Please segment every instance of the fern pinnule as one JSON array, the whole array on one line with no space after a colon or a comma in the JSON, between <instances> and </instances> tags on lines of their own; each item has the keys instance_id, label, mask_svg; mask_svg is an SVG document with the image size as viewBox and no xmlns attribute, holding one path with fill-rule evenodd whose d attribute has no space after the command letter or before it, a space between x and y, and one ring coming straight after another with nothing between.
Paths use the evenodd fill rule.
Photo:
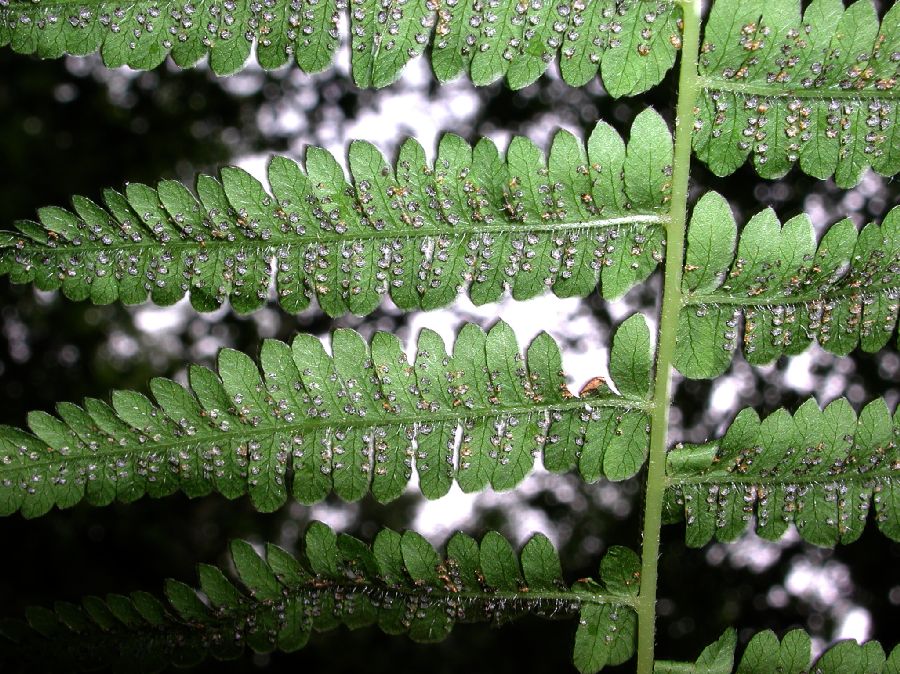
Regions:
<instances>
[{"instance_id":1,"label":"fern pinnule","mask_svg":"<svg viewBox=\"0 0 900 674\"><path fill-rule=\"evenodd\" d=\"M812 640L806 631L799 629L790 630L780 639L771 629L753 634L739 660L736 656L737 632L733 628L725 631L717 641L706 647L694 663L657 661L653 672L660 674L671 674L688 671L717 674L763 674L775 671L787 674L802 674L807 671L819 674L841 674L845 672L865 672L869 674L895 674L900 668L900 647L895 647L888 657L879 642L872 640L861 643L851 639L836 642L814 657Z\"/></svg>"}]
</instances>

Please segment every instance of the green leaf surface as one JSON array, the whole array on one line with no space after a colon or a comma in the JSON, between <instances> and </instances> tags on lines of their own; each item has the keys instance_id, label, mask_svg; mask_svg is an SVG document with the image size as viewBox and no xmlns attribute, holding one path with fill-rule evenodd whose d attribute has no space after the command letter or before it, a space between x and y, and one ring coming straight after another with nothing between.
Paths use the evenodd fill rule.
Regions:
<instances>
[{"instance_id":1,"label":"green leaf surface","mask_svg":"<svg viewBox=\"0 0 900 674\"><path fill-rule=\"evenodd\" d=\"M567 131L556 134L549 161L529 140L514 138L504 159L490 140L479 140L474 149L457 136L444 135L433 163L414 139L405 142L393 168L371 144L355 141L348 152L353 181L349 183L336 159L320 148L308 148L304 169L284 157L274 157L267 168L271 194L252 175L233 167L222 168L219 179L200 175L195 196L180 184L165 180L157 189L130 184L125 197L109 191L103 207L84 208L82 199L74 198L75 214L56 207L39 210L40 223L18 222L19 233L0 238L0 275L47 290L59 288L68 299L112 302L172 304L188 294L195 309L209 312L228 300L238 313L251 312L266 304L273 275L277 298L285 311L304 311L313 299L330 316L371 313L387 295L404 311L447 306L465 288L475 303L495 301L509 291L515 299L527 299L551 290L559 296L587 296L599 285L605 298L616 298L649 276L661 259L673 139L658 114L649 110L638 117L627 152L619 152L611 165L607 147L624 142L607 127L598 127L586 148ZM611 172L619 175L616 189L608 187Z\"/></svg>"},{"instance_id":2,"label":"green leaf surface","mask_svg":"<svg viewBox=\"0 0 900 674\"><path fill-rule=\"evenodd\" d=\"M262 562L261 558L250 544L244 541L237 540L232 542L231 549L231 555L238 575L241 581L253 597L263 601L274 601L281 598L282 586L278 581L273 570L267 565Z\"/></svg>"},{"instance_id":3,"label":"green leaf surface","mask_svg":"<svg viewBox=\"0 0 900 674\"><path fill-rule=\"evenodd\" d=\"M715 0L706 25L699 63L702 92L698 107L700 112L693 141L696 154L720 177L732 173L751 156L759 176L769 179L783 177L797 162L804 172L821 180L833 176L839 187L848 188L858 184L864 170L870 167L882 175L893 176L900 166L900 145L898 141L898 45L900 41L900 6L892 4L880 22L870 0L857 1L845 7L840 0L816 0L808 4L801 18L800 3L793 0Z\"/></svg>"},{"instance_id":4,"label":"green leaf surface","mask_svg":"<svg viewBox=\"0 0 900 674\"><path fill-rule=\"evenodd\" d=\"M808 672L819 674L891 674L895 673L900 652L897 646L886 660L883 647L873 640L860 644L852 640L839 641L831 645L813 661L811 654L812 639L805 631L797 629L787 632L781 640L770 630L756 633L747 645L735 668L736 631L729 628L717 641L706 648L695 663L656 660L653 672L660 674L692 673L699 674L765 674L776 672L787 674L802 674Z\"/></svg>"},{"instance_id":5,"label":"green leaf surface","mask_svg":"<svg viewBox=\"0 0 900 674\"><path fill-rule=\"evenodd\" d=\"M900 305L900 210L892 209L880 224L870 223L858 231L848 218L831 226L816 243L812 223L805 214L780 224L771 208L752 217L736 241L734 218L722 197L710 192L695 205L688 233L682 308L679 320L675 365L688 378L712 378L725 372L739 347L750 364L765 365L781 356L801 353L815 341L828 352L843 356L859 346L866 352L881 351L895 333Z\"/></svg>"},{"instance_id":6,"label":"green leaf surface","mask_svg":"<svg viewBox=\"0 0 900 674\"><path fill-rule=\"evenodd\" d=\"M623 395L645 400L650 394L653 351L649 326L643 315L635 314L622 323L616 331L610 357L610 375Z\"/></svg>"},{"instance_id":7,"label":"green leaf surface","mask_svg":"<svg viewBox=\"0 0 900 674\"><path fill-rule=\"evenodd\" d=\"M204 564L199 564L198 573L201 589L212 605L217 608L225 607L234 609L240 605L242 595L233 584L229 581L218 567Z\"/></svg>"},{"instance_id":8,"label":"green leaf surface","mask_svg":"<svg viewBox=\"0 0 900 674\"><path fill-rule=\"evenodd\" d=\"M125 9L108 0L86 0L77 6L58 0L10 0L0 6L0 45L43 58L100 53L107 67L155 68L169 56L180 67L191 67L208 54L211 71L220 76L244 69L254 46L258 64L269 71L295 61L302 71L313 74L332 66L339 44L349 45L351 70L358 87L384 87L398 79L405 65L431 47L430 57L435 75L443 83L464 73L480 86L505 76L510 88L519 89L535 81L558 59L564 79L573 86L582 86L601 74L607 90L615 97L640 93L659 83L672 66L680 43L679 8L672 0L604 0L572 4L546 1L519 3L507 0L487 5L469 0L439 3L428 0L295 0L268 0L265 4L242 0L138 0ZM349 14L349 35L342 27L345 14Z\"/></svg>"},{"instance_id":9,"label":"green leaf surface","mask_svg":"<svg viewBox=\"0 0 900 674\"><path fill-rule=\"evenodd\" d=\"M523 588L502 569L494 585L491 571L478 560L495 561L495 551L502 550L500 565L519 568L519 558L506 539L493 531L480 542L457 533L448 544L445 558L417 533L382 530L372 546L313 521L306 533L303 548L296 557L274 546L256 547L239 540L231 545L232 560L241 581L233 584L216 566L199 566L200 587L211 608L202 600L200 593L184 583L167 580L165 605L146 593L85 598L81 605L58 603L54 610L36 607L27 610L28 624L5 625L0 637L0 665L36 671L91 671L113 667L119 671L147 672L200 663L206 656L229 661L249 650L259 653L299 650L308 642L312 633L345 626L353 630L375 624L388 634L408 634L414 641L431 642L445 638L456 623L500 624L529 614L541 617L589 619L614 638L601 644L609 662L620 662L632 656L634 645L634 596L594 583L588 592L581 581L570 589L563 583L557 552L545 537L535 536L524 546L521 564L531 585ZM604 574L617 564L604 561Z\"/></svg>"},{"instance_id":10,"label":"green leaf surface","mask_svg":"<svg viewBox=\"0 0 900 674\"><path fill-rule=\"evenodd\" d=\"M607 665L619 665L630 659L634 651L637 634L637 616L634 611L609 604L590 604L582 608L576 633L573 660L575 667L583 674L592 674L601 670ZM639 591L640 561L635 552L620 546L612 546L601 561L600 569L601 584L590 582L577 585L593 592L607 592L636 598Z\"/></svg>"},{"instance_id":11,"label":"green leaf surface","mask_svg":"<svg viewBox=\"0 0 900 674\"><path fill-rule=\"evenodd\" d=\"M547 537L541 534L535 534L524 546L521 553L521 564L526 583L529 588L540 590L552 590L561 586L563 582L561 566L558 553L553 545Z\"/></svg>"},{"instance_id":12,"label":"green leaf surface","mask_svg":"<svg viewBox=\"0 0 900 674\"><path fill-rule=\"evenodd\" d=\"M667 454L667 500L671 511L685 520L687 544L698 548L713 539L730 542L743 533L755 515L755 530L762 538L778 540L793 522L803 540L826 548L855 541L862 533L871 510L880 532L892 540L900 540L900 454L898 450L900 412L891 417L884 399L872 401L857 415L845 399L838 399L822 409L810 398L792 416L782 409L761 420L751 408L741 411L721 440L703 445L679 445Z\"/></svg>"},{"instance_id":13,"label":"green leaf surface","mask_svg":"<svg viewBox=\"0 0 900 674\"><path fill-rule=\"evenodd\" d=\"M481 543L481 566L486 582L503 590L512 591L519 589L522 584L522 578L518 559L509 541L497 532L488 532Z\"/></svg>"},{"instance_id":14,"label":"green leaf surface","mask_svg":"<svg viewBox=\"0 0 900 674\"><path fill-rule=\"evenodd\" d=\"M575 398L567 389L557 345L544 333L522 354L510 327L500 321L486 334L471 323L462 328L451 357L441 339L432 330L421 331L416 354L410 359L395 336L377 332L369 345L352 330L335 331L330 356L314 336L299 334L291 346L271 339L263 344L259 362L228 348L219 355L219 375L198 367L190 371L190 389L159 378L151 386L156 402L132 392L115 392L112 407L96 400L86 400L84 409L68 403L58 405L59 418L42 412L29 415L30 432L0 426L0 513L38 517L54 506L69 507L84 499L95 505L134 500L146 494L159 498L181 490L192 497L218 492L232 498L248 493L256 509L272 512L292 497L310 505L333 493L350 502L371 493L382 503L398 498L411 480L413 456L424 496L438 499L456 479L464 491L513 489L533 468L534 456L543 452L549 469L562 472L577 466L573 448L581 447L579 466L585 478L623 480L636 474L647 456L649 342L644 318L637 315L624 323L615 337L613 356L619 362L611 370L628 397L620 396L604 385ZM270 594L278 589L268 581L248 584ZM320 560L318 568L336 573L333 562Z\"/></svg>"},{"instance_id":15,"label":"green leaf surface","mask_svg":"<svg viewBox=\"0 0 900 674\"><path fill-rule=\"evenodd\" d=\"M704 649L698 658L694 668L696 672L702 672L710 674L730 674L733 668L734 660L734 652L737 642L737 635L735 629L729 629L715 642Z\"/></svg>"}]
</instances>

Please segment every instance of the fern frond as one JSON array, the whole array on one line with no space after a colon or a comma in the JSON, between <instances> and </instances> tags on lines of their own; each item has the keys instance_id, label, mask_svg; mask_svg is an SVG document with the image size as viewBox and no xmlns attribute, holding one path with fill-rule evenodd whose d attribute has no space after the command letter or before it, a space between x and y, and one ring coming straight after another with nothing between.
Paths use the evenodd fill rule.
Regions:
<instances>
[{"instance_id":1,"label":"fern frond","mask_svg":"<svg viewBox=\"0 0 900 674\"><path fill-rule=\"evenodd\" d=\"M679 445L667 454L667 519L671 522L686 520L686 540L690 547L701 547L711 540L730 541L741 535L756 514L756 533L772 541L781 537L793 522L803 540L824 547L855 541L863 531L873 502L878 529L891 540L900 541L900 409L892 416L883 398L865 405L858 417L846 399L835 400L823 410L810 398L792 416L782 408L762 420L753 409L743 409L720 441L696 445Z\"/></svg>"},{"instance_id":2,"label":"fern frond","mask_svg":"<svg viewBox=\"0 0 900 674\"><path fill-rule=\"evenodd\" d=\"M736 224L728 204L717 193L708 193L696 204L689 228L683 288L684 299L678 327L675 366L688 378L713 378L726 370L739 346L750 364L766 364L783 355L799 354L814 341L831 353L844 356L860 345L865 352L879 352L895 332L900 308L900 208L889 211L881 225L871 223L858 232L849 218L832 225L817 244L809 217L802 214L781 225L771 208L756 215L744 226L735 254Z\"/></svg>"},{"instance_id":3,"label":"fern frond","mask_svg":"<svg viewBox=\"0 0 900 674\"><path fill-rule=\"evenodd\" d=\"M267 0L261 3L248 0L140 0L125 6L106 0L84 0L76 5L59 0L4 0L0 5L0 46L10 45L15 51L47 58L99 52L108 67L155 68L169 55L178 66L191 67L208 54L212 72L225 76L243 68L255 44L258 63L265 69L276 69L294 60L304 72L316 73L331 66L339 44L350 44L353 79L361 87L383 87L395 81L408 61L422 54L429 44L434 73L441 82L465 73L478 85L486 85L504 77L514 90L532 84L558 58L563 78L573 86L583 86L601 72L606 89L614 96L635 95L657 84L672 66L680 43L679 9L673 0L598 0L586 3L555 0L480 2L473 0L316 0ZM341 16L349 13L350 35L340 35Z\"/></svg>"},{"instance_id":4,"label":"fern frond","mask_svg":"<svg viewBox=\"0 0 900 674\"><path fill-rule=\"evenodd\" d=\"M375 624L390 635L408 634L414 641L429 643L444 640L456 623L484 622L499 625L527 614L553 619L580 616L573 657L581 673L596 672L606 664L618 664L632 657L636 630L635 606L639 587L639 559L630 549L612 546L600 566L601 582L580 581L569 588L563 580L558 553L546 536L535 534L517 555L507 539L493 531L479 542L460 531L449 540L442 558L425 538L412 531L380 530L371 546L347 534L337 534L324 524L314 521L306 531L303 554L296 557L270 543L263 554L244 540L232 543L231 557L241 584L235 585L215 566L199 565L200 591L174 580L167 581L164 603L144 592L85 599L81 606L58 602L53 610L34 608L27 613L28 625L8 625L3 631L7 645L0 644L0 663L19 660L27 671L71 671L109 668L119 671L158 671L169 665L195 664L207 657L232 660L248 649L256 652L295 651L305 646L313 633L345 626L353 630Z\"/></svg>"},{"instance_id":5,"label":"fern frond","mask_svg":"<svg viewBox=\"0 0 900 674\"><path fill-rule=\"evenodd\" d=\"M693 672L700 674L767 674L774 671L786 674L803 674L810 671L819 674L896 674L900 669L900 647L895 647L887 658L879 642L869 641L861 645L852 639L836 642L813 660L811 652L812 640L804 630L796 629L788 632L780 641L772 629L757 633L751 638L736 668L734 667L737 638L735 629L729 629L715 642L706 648L695 663L656 661L654 668L655 674L672 674L684 672Z\"/></svg>"},{"instance_id":6,"label":"fern frond","mask_svg":"<svg viewBox=\"0 0 900 674\"><path fill-rule=\"evenodd\" d=\"M322 149L308 148L304 173L294 161L276 156L268 167L271 196L253 176L238 168L222 168L221 181L200 175L196 187L199 200L178 182L164 181L155 189L132 182L123 194L107 189L104 208L81 196L73 199L75 214L59 208L40 209L40 222L17 222L19 233L0 233L0 275L44 289L61 288L67 298L97 302L142 303L149 295L157 304L171 304L190 292L194 308L209 312L228 298L238 312L250 312L265 303L273 275L280 303L288 311L302 311L314 296L328 315L368 314L388 295L403 310L428 309L448 304L466 287L474 303L497 301L508 288L516 299L528 299L551 289L558 296L586 296L600 283L605 297L617 297L648 276L661 260L672 159L672 141L666 123L649 109L635 119L628 146L610 126L598 122L585 147L571 134L562 130L555 136L548 158L528 139L516 137L503 159L491 141L483 139L472 148L456 135L444 135L433 165L415 139L402 144L394 170L371 143L353 142L348 154L355 185L348 184L336 159Z\"/></svg>"},{"instance_id":7,"label":"fern frond","mask_svg":"<svg viewBox=\"0 0 900 674\"><path fill-rule=\"evenodd\" d=\"M900 67L900 6L893 3L880 24L873 2L861 0L845 8L840 0L816 0L808 5L801 19L801 3L795 0L717 0L712 4L700 57L701 84L704 89L694 142L695 153L718 175L729 175L752 154L756 170L764 179L784 176L797 161L805 173L823 180L833 175L838 185L847 188L857 185L864 170L869 167L888 177L900 171L900 137L898 71Z\"/></svg>"},{"instance_id":8,"label":"fern frond","mask_svg":"<svg viewBox=\"0 0 900 674\"><path fill-rule=\"evenodd\" d=\"M219 376L201 366L190 369L191 391L163 378L150 381L156 403L133 391L114 391L111 406L92 398L82 408L66 402L57 407L58 418L39 411L28 415L29 432L0 426L0 515L20 510L25 517L35 517L55 506L68 507L85 498L95 506L182 491L193 497L216 491L232 499L248 492L256 508L268 512L282 505L290 493L302 503L313 504L333 492L351 502L371 492L380 501L393 500L406 489L415 462L422 494L431 499L445 495L455 479L465 492L512 489L532 470L535 457L543 452L545 466L556 472L578 467L585 479L623 480L638 472L647 454L651 345L645 318L636 314L617 332L612 351L622 396L601 383L577 398L568 391L557 344L542 332L521 355L510 326L499 321L487 334L471 323L462 327L451 355L436 332L422 330L413 363L409 362L396 336L377 332L369 345L354 331L341 329L332 334L332 358L316 337L302 333L289 345L272 339L263 343L259 365L241 352L225 349L219 356Z\"/></svg>"}]
</instances>

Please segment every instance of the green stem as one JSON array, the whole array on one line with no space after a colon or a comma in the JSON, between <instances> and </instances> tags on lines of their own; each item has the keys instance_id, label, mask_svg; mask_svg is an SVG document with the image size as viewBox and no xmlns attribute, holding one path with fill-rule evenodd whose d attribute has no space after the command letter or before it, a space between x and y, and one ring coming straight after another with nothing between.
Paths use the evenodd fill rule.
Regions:
<instances>
[{"instance_id":1,"label":"green stem","mask_svg":"<svg viewBox=\"0 0 900 674\"><path fill-rule=\"evenodd\" d=\"M48 452L43 458L25 463L0 464L0 478L18 475L26 466L29 471L50 466L114 460L120 456L160 454L175 449L187 450L202 455L202 449L225 443L236 445L255 440L268 442L276 435L285 436L325 429L373 428L377 426L384 428L411 427L427 420L432 424L454 422L461 423L470 419L485 419L532 414L545 416L558 412L582 410L586 404L596 408L606 408L623 410L650 409L647 402L624 397L608 398L574 397L568 400L540 405L498 406L494 408L462 408L430 413L399 414L380 420L364 417L343 415L337 418L304 418L296 422L287 422L282 418L253 425L248 421L224 430L211 428L192 434L173 436L165 441L141 443L137 438L142 432L134 430L130 438L133 442L111 448L64 455L57 451ZM0 496L4 492L0 483Z\"/></svg>"},{"instance_id":2,"label":"green stem","mask_svg":"<svg viewBox=\"0 0 900 674\"><path fill-rule=\"evenodd\" d=\"M39 249L42 254L63 256L105 252L110 253L140 250L152 250L225 251L233 253L239 250L246 250L254 252L267 251L274 256L277 248L284 246L305 246L310 244L343 243L351 241L394 240L401 236L396 229L370 230L340 234L331 232L317 231L301 235L285 235L277 230L277 225L272 227L275 231L270 239L252 238L242 233L242 238L234 241L218 238L192 238L163 242L143 232L145 237L137 242L125 239L108 244L74 244L70 241L54 242L52 246L30 239L19 232L0 232L22 240L26 252L30 249ZM517 231L558 233L570 230L579 231L617 227L623 225L655 225L668 223L668 214L647 213L592 220L521 224L506 222L494 224L468 222L457 227L454 234L458 236L465 234L480 235L489 233L506 234ZM445 227L422 227L402 234L402 238L414 238L437 237L448 234ZM203 230L199 236L209 235L208 230ZM14 241L6 247L15 246Z\"/></svg>"},{"instance_id":3,"label":"green stem","mask_svg":"<svg viewBox=\"0 0 900 674\"><path fill-rule=\"evenodd\" d=\"M679 0L683 10L683 44L680 65L670 217L667 229L664 285L659 327L648 468L644 513L641 586L638 611L637 673L652 674L654 655L658 559L663 499L666 486L665 469L672 373L678 317L682 302L681 291L693 128L695 117L695 106L700 86L697 70L701 0Z\"/></svg>"},{"instance_id":4,"label":"green stem","mask_svg":"<svg viewBox=\"0 0 900 674\"><path fill-rule=\"evenodd\" d=\"M731 92L746 96L760 96L768 98L798 99L845 100L859 101L873 99L877 100L892 96L886 91L873 87L858 89L841 89L834 86L806 88L799 86L786 86L781 83L773 85L756 82L745 82L729 80L714 76L708 76L700 79L701 87L709 91L718 91Z\"/></svg>"}]
</instances>

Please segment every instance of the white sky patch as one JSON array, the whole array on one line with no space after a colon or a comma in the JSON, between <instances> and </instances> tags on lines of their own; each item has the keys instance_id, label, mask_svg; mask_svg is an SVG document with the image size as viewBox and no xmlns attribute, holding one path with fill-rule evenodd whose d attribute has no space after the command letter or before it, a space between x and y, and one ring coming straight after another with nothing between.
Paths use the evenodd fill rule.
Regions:
<instances>
[{"instance_id":1,"label":"white sky patch","mask_svg":"<svg viewBox=\"0 0 900 674\"><path fill-rule=\"evenodd\" d=\"M478 108L480 102L478 96L470 90L462 90L452 97L446 103L453 117L460 119L464 119L469 118L474 115Z\"/></svg>"},{"instance_id":2,"label":"white sky patch","mask_svg":"<svg viewBox=\"0 0 900 674\"><path fill-rule=\"evenodd\" d=\"M553 139L557 132L561 129L565 129L573 133L578 139L584 139L584 130L567 124L562 120L553 112L548 112L538 117L535 123L529 125L524 131L522 135L524 135L539 147L549 150Z\"/></svg>"},{"instance_id":3,"label":"white sky patch","mask_svg":"<svg viewBox=\"0 0 900 674\"><path fill-rule=\"evenodd\" d=\"M791 527L782 538L777 541L768 541L759 537L751 530L734 542L727 544L713 544L708 550L706 556L708 561L712 564L718 565L727 557L731 566L738 569L747 568L757 574L762 572L778 562L786 548L791 547L799 540L799 536L795 528Z\"/></svg>"},{"instance_id":4,"label":"white sky patch","mask_svg":"<svg viewBox=\"0 0 900 674\"><path fill-rule=\"evenodd\" d=\"M307 106L295 106L285 107L278 112L277 123L277 130L282 133L289 134L296 134L306 128L306 119L299 113Z\"/></svg>"},{"instance_id":5,"label":"white sky patch","mask_svg":"<svg viewBox=\"0 0 900 674\"><path fill-rule=\"evenodd\" d=\"M611 512L615 517L624 518L630 513L636 501L633 497L621 483L602 481L591 487L588 493L592 500L605 511ZM555 496L563 502L567 493L574 495L570 490L565 490L561 484L559 488L554 486ZM575 501L570 498L570 503Z\"/></svg>"},{"instance_id":6,"label":"white sky patch","mask_svg":"<svg viewBox=\"0 0 900 674\"><path fill-rule=\"evenodd\" d=\"M792 594L826 606L834 605L837 601L845 596L850 588L849 569L843 564L833 561L820 565L813 564L810 559L800 558L792 566L785 583L787 590Z\"/></svg>"},{"instance_id":7,"label":"white sky patch","mask_svg":"<svg viewBox=\"0 0 900 674\"><path fill-rule=\"evenodd\" d=\"M440 137L445 130L459 128L478 111L479 98L472 84L465 79L457 80L442 87L440 95L432 97L426 95L433 76L425 59L419 58L411 61L404 69L399 80L386 91L375 96L359 110L355 118L343 118L343 114L335 108L333 114L342 118L345 124L320 124L318 142L332 153L347 173L347 150L351 138L373 142L391 160L397 145L408 137L416 138L426 151L426 155L432 158ZM315 77L291 74L291 79L297 86L291 97L277 103L264 105L259 117L260 127L271 132L292 134L291 153L301 157L311 140L308 134L309 124L303 112L323 103L316 94ZM233 161L263 182L269 154L239 156ZM340 49L337 54L337 68L339 72L349 73L348 49Z\"/></svg>"},{"instance_id":8,"label":"white sky patch","mask_svg":"<svg viewBox=\"0 0 900 674\"><path fill-rule=\"evenodd\" d=\"M227 92L235 96L250 96L256 93L260 88L265 76L262 70L254 60L249 61L244 69L228 77L220 78L220 82L223 89Z\"/></svg>"},{"instance_id":9,"label":"white sky patch","mask_svg":"<svg viewBox=\"0 0 900 674\"><path fill-rule=\"evenodd\" d=\"M813 357L810 350L789 359L784 374L785 383L795 390L806 393L812 392L816 385L816 381L811 372L813 361Z\"/></svg>"},{"instance_id":10,"label":"white sky patch","mask_svg":"<svg viewBox=\"0 0 900 674\"><path fill-rule=\"evenodd\" d=\"M339 504L333 505L326 503L320 503L310 507L308 513L310 520L317 520L322 522L338 532L346 530L359 519L359 512L358 504Z\"/></svg>"},{"instance_id":11,"label":"white sky patch","mask_svg":"<svg viewBox=\"0 0 900 674\"><path fill-rule=\"evenodd\" d=\"M572 348L561 348L563 365L570 387L579 388L581 384L596 376L608 376L608 346L611 342L610 335L604 335L597 321L579 298L560 299L549 294L525 301L516 301L507 296L501 302L475 306L468 297L462 296L447 308L426 312L418 312L409 317L409 337L415 338L423 327L432 329L442 337L450 352L458 331L465 320L475 322L487 330L501 317L515 331L521 352L525 352L528 345L541 331L545 331L559 343L566 339L576 343ZM407 349L414 352L414 341L407 339Z\"/></svg>"},{"instance_id":12,"label":"white sky patch","mask_svg":"<svg viewBox=\"0 0 900 674\"><path fill-rule=\"evenodd\" d=\"M455 531L464 528L466 524L474 520L473 515L475 508L475 499L477 495L463 493L455 480L450 491L440 499L423 501L417 510L412 526L413 530L417 531L429 538L445 539Z\"/></svg>"},{"instance_id":13,"label":"white sky patch","mask_svg":"<svg viewBox=\"0 0 900 674\"><path fill-rule=\"evenodd\" d=\"M271 154L255 154L251 155L245 155L236 160L234 164L247 172L265 185L267 185L267 167L271 158ZM267 193L270 190L266 188Z\"/></svg>"},{"instance_id":14,"label":"white sky patch","mask_svg":"<svg viewBox=\"0 0 900 674\"><path fill-rule=\"evenodd\" d=\"M346 74L350 72L350 65L351 51L346 43L342 38L342 42L336 51L334 59L333 67L337 68L339 72ZM350 32L350 25L348 12L338 12L339 18L337 26L338 34L342 36L347 36Z\"/></svg>"},{"instance_id":15,"label":"white sky patch","mask_svg":"<svg viewBox=\"0 0 900 674\"><path fill-rule=\"evenodd\" d=\"M852 638L862 642L870 637L872 620L870 612L852 601L851 596L854 587L849 568L844 564L834 559L819 563L808 557L799 556L793 560L785 582L787 592L809 603L814 609L829 614L836 624L835 629L831 636L830 642L842 639ZM813 639L813 655L819 655L829 643L819 639Z\"/></svg>"},{"instance_id":16,"label":"white sky patch","mask_svg":"<svg viewBox=\"0 0 900 674\"><path fill-rule=\"evenodd\" d=\"M109 334L107 343L111 353L122 360L126 360L136 356L140 349L140 344L135 338L119 330L115 330Z\"/></svg>"},{"instance_id":17,"label":"white sky patch","mask_svg":"<svg viewBox=\"0 0 900 674\"><path fill-rule=\"evenodd\" d=\"M804 201L804 212L808 214L814 226L818 228L822 227L828 222L830 214L824 203L821 195L817 194L810 194Z\"/></svg>"},{"instance_id":18,"label":"white sky patch","mask_svg":"<svg viewBox=\"0 0 900 674\"><path fill-rule=\"evenodd\" d=\"M827 401L835 399L841 396L845 393L847 386L847 380L843 375L836 373L832 373L826 377L819 387L821 400Z\"/></svg>"},{"instance_id":19,"label":"white sky patch","mask_svg":"<svg viewBox=\"0 0 900 674\"><path fill-rule=\"evenodd\" d=\"M477 510L498 507L510 515L508 525L514 544L521 545L536 532L544 533L556 546L558 532L544 510L528 505L529 499L545 488L548 473L531 473L514 491L500 493L489 490L475 494L464 494L455 482L449 493L438 500L424 501L417 509L412 528L432 540L444 542L457 530L465 530L470 523L478 519L473 515Z\"/></svg>"},{"instance_id":20,"label":"white sky patch","mask_svg":"<svg viewBox=\"0 0 900 674\"><path fill-rule=\"evenodd\" d=\"M622 322L632 314L635 310L634 306L623 298L616 300L604 300L607 309L613 321L617 323ZM645 315L652 334L656 323L656 319Z\"/></svg>"},{"instance_id":21,"label":"white sky patch","mask_svg":"<svg viewBox=\"0 0 900 674\"><path fill-rule=\"evenodd\" d=\"M458 101L450 106L445 99L423 101L421 91L415 89L401 92L391 96L377 99L374 105L363 110L347 129L347 137L369 140L385 150L405 137L415 137L431 157L444 128L459 128L463 121L473 114L478 104L476 94L458 86ZM329 148L335 155L344 153L344 143L337 140Z\"/></svg>"},{"instance_id":22,"label":"white sky patch","mask_svg":"<svg viewBox=\"0 0 900 674\"><path fill-rule=\"evenodd\" d=\"M193 345L191 351L192 358L196 360L205 359L213 359L225 345L222 339L211 335L200 337Z\"/></svg>"},{"instance_id":23,"label":"white sky patch","mask_svg":"<svg viewBox=\"0 0 900 674\"><path fill-rule=\"evenodd\" d=\"M737 404L740 382L739 378L732 376L724 376L715 381L711 397L710 406L710 412L714 414L723 414L731 412L735 408Z\"/></svg>"},{"instance_id":24,"label":"white sky patch","mask_svg":"<svg viewBox=\"0 0 900 674\"><path fill-rule=\"evenodd\" d=\"M855 608L847 612L840 621L835 634L835 639L853 639L860 643L869 639L871 635L872 618L869 612L861 608Z\"/></svg>"},{"instance_id":25,"label":"white sky patch","mask_svg":"<svg viewBox=\"0 0 900 674\"><path fill-rule=\"evenodd\" d=\"M417 57L409 61L404 68L401 75L401 79L405 85L424 89L433 81L434 77L431 67L426 59L421 57Z\"/></svg>"},{"instance_id":26,"label":"white sky patch","mask_svg":"<svg viewBox=\"0 0 900 674\"><path fill-rule=\"evenodd\" d=\"M162 307L150 304L144 304L134 310L134 322L137 329L150 334L177 331L183 327L194 314L186 297L172 306Z\"/></svg>"}]
</instances>

